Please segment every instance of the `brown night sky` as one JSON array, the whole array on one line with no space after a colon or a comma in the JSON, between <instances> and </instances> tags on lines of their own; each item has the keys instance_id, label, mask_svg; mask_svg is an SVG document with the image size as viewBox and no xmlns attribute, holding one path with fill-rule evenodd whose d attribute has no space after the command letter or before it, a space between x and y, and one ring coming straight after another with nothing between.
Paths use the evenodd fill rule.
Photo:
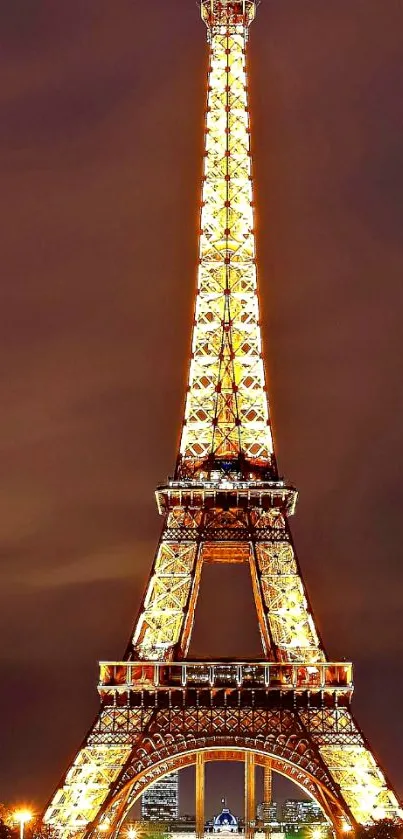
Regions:
<instances>
[{"instance_id":1,"label":"brown night sky","mask_svg":"<svg viewBox=\"0 0 403 839\"><path fill-rule=\"evenodd\" d=\"M1 305L0 309L1 589L0 611L1 705L0 800L29 799L43 805L76 749L97 709L97 659L119 657L125 648L150 566L160 526L153 498L154 486L172 471L182 409L194 284L206 59L205 34L194 0L69 0L0 0ZM356 665L356 713L399 792L403 794L402 733L403 441L403 243L403 3L392 0L264 0L251 33L251 75L261 290L272 409L280 468L301 492L294 534L317 621L331 657L352 658ZM206 577L196 628L195 649L206 654L255 654L255 631L242 579Z\"/></svg>"}]
</instances>

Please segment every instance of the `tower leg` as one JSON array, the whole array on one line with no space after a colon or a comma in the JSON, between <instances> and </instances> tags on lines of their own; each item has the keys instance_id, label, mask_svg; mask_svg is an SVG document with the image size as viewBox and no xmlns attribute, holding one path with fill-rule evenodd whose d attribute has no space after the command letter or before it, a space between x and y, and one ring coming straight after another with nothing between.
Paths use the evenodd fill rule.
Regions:
<instances>
[{"instance_id":1,"label":"tower leg","mask_svg":"<svg viewBox=\"0 0 403 839\"><path fill-rule=\"evenodd\" d=\"M205 819L205 758L203 752L198 752L196 759L196 808L195 806L196 814L196 835L197 839L201 839L204 835Z\"/></svg>"},{"instance_id":2,"label":"tower leg","mask_svg":"<svg viewBox=\"0 0 403 839\"><path fill-rule=\"evenodd\" d=\"M255 761L253 753L246 752L245 755L245 839L250 839L254 836L255 824L255 811L256 807L255 796Z\"/></svg>"},{"instance_id":3,"label":"tower leg","mask_svg":"<svg viewBox=\"0 0 403 839\"><path fill-rule=\"evenodd\" d=\"M264 792L263 799L264 803L263 810L264 827L266 836L270 836L270 827L269 822L270 812L269 808L272 801L272 768L271 761L269 758L264 765Z\"/></svg>"}]
</instances>

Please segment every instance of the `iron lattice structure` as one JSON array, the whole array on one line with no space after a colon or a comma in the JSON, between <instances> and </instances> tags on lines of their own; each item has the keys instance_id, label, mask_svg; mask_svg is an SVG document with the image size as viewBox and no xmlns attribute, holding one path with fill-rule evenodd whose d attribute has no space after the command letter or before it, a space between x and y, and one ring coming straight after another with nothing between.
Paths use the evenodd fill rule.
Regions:
<instances>
[{"instance_id":1,"label":"iron lattice structure","mask_svg":"<svg viewBox=\"0 0 403 839\"><path fill-rule=\"evenodd\" d=\"M288 521L295 508L297 491L279 478L273 448L261 340L257 284L246 55L249 25L256 12L252 0L202 0L201 11L208 30L209 60L197 294L185 415L175 476L157 490L157 504L165 520L153 567L130 644L122 662L101 663L99 715L47 808L43 819L62 838L95 836L104 830L115 836L129 808L148 785L168 772L195 762L198 773L204 759L245 759L249 779L253 764L271 761L271 767L296 781L320 803L339 834L347 826L402 814L399 803L351 713L352 669L350 664L329 662L315 626L293 544ZM192 662L187 658L202 568L205 562L249 563L263 650L261 662ZM252 830L253 813L246 831Z\"/></svg>"}]
</instances>

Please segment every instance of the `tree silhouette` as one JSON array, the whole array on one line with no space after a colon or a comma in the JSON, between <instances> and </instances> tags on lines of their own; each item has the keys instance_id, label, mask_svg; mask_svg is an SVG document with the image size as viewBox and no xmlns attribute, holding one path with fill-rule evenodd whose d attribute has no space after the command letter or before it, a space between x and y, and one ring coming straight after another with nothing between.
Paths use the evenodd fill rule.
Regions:
<instances>
[{"instance_id":1,"label":"tree silhouette","mask_svg":"<svg viewBox=\"0 0 403 839\"><path fill-rule=\"evenodd\" d=\"M386 818L378 821L371 825L359 827L356 834L358 839L403 839L403 822L401 821Z\"/></svg>"}]
</instances>

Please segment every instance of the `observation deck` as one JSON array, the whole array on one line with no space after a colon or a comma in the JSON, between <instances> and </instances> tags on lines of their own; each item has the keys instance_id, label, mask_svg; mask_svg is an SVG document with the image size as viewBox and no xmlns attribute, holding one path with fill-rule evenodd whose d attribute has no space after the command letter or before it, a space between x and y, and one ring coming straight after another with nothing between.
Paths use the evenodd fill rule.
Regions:
<instances>
[{"instance_id":1,"label":"observation deck","mask_svg":"<svg viewBox=\"0 0 403 839\"><path fill-rule=\"evenodd\" d=\"M255 0L201 0L200 5L202 19L206 24L209 29L220 26L231 27L242 25L247 26L254 20L256 12L256 4Z\"/></svg>"},{"instance_id":2,"label":"observation deck","mask_svg":"<svg viewBox=\"0 0 403 839\"><path fill-rule=\"evenodd\" d=\"M159 514L165 514L171 509L178 507L202 508L219 507L223 509L234 508L249 509L254 506L263 509L279 508L289 515L294 515L298 496L298 490L282 481L236 480L222 478L215 480L169 480L167 485L157 486L156 497Z\"/></svg>"},{"instance_id":3,"label":"observation deck","mask_svg":"<svg viewBox=\"0 0 403 839\"><path fill-rule=\"evenodd\" d=\"M353 688L352 664L345 662L321 662L316 664L251 661L228 662L218 661L185 661L178 662L156 661L106 661L100 663L100 676L98 691L103 699L121 694L154 694L163 693L171 695L191 691L198 695L206 692L210 695L224 692L227 697L232 694L242 696L242 705L248 696L258 700L270 694L304 694L335 695L351 699Z\"/></svg>"}]
</instances>

